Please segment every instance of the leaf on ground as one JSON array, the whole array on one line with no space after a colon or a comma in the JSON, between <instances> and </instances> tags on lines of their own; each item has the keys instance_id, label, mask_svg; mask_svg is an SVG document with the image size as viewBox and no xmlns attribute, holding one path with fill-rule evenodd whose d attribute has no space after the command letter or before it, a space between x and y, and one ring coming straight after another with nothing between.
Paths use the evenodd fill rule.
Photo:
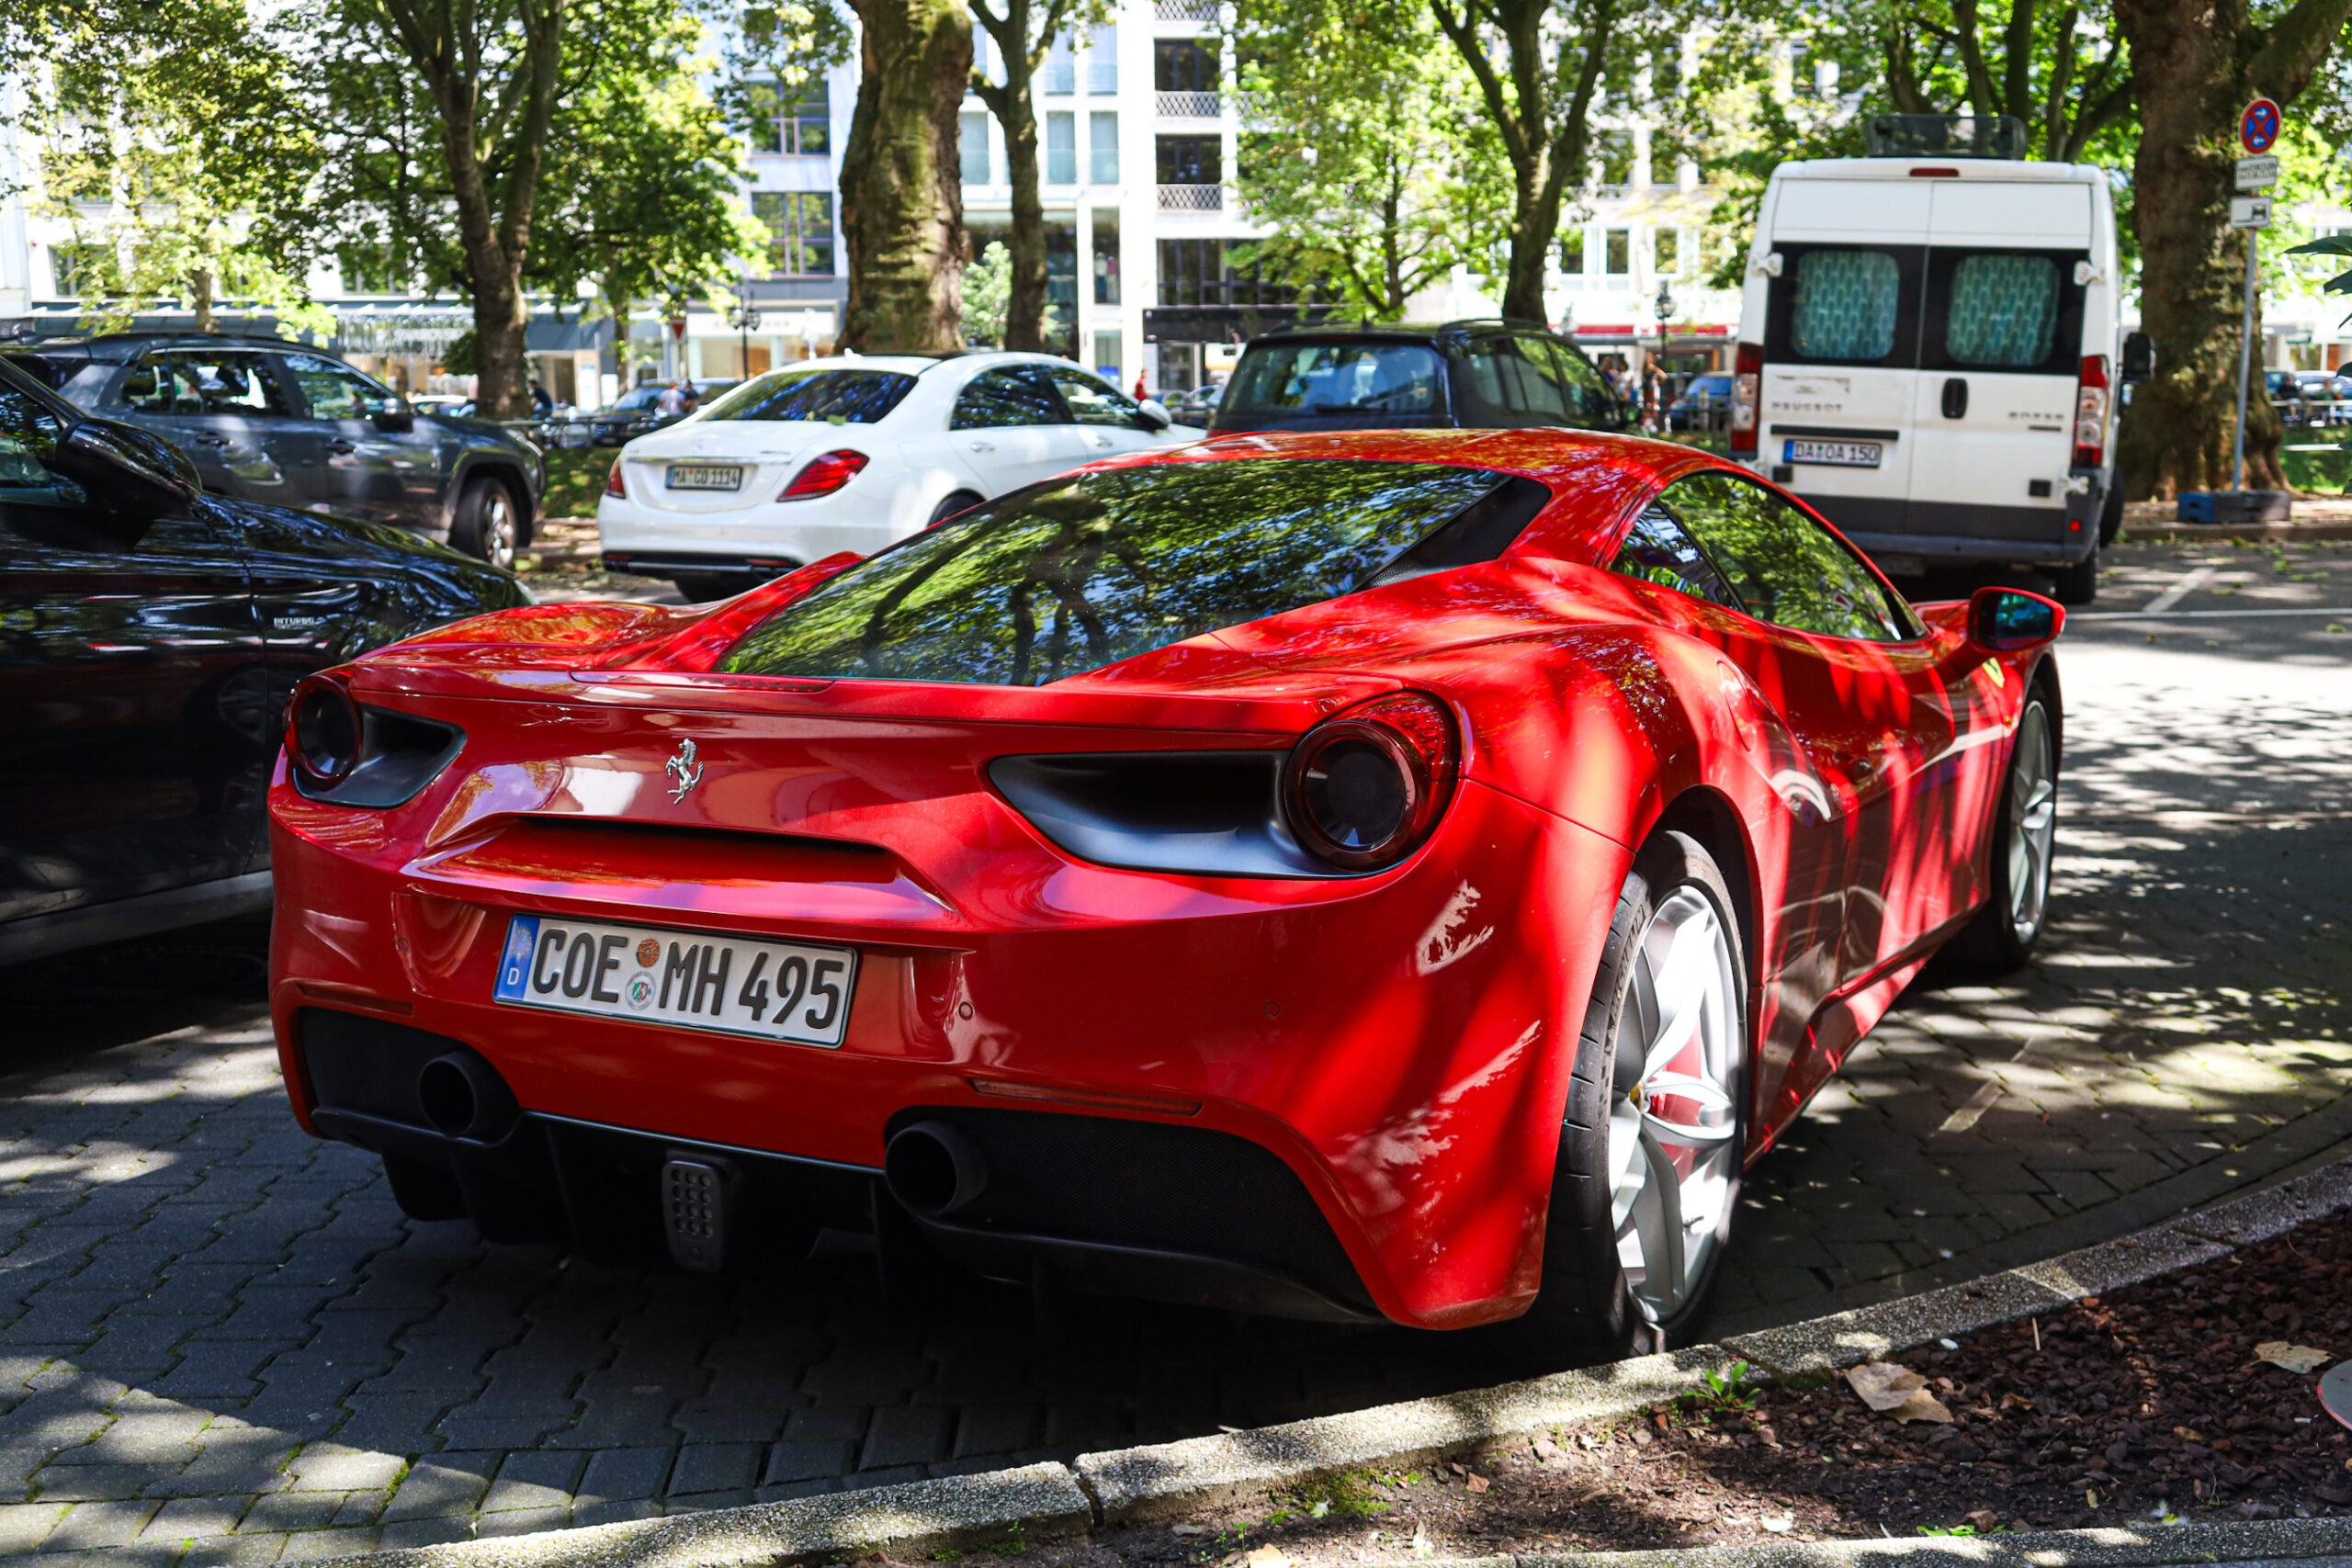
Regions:
<instances>
[{"instance_id":1,"label":"leaf on ground","mask_svg":"<svg viewBox=\"0 0 2352 1568\"><path fill-rule=\"evenodd\" d=\"M2331 1352L2312 1347L2299 1345L2284 1340L2260 1342L2256 1348L2256 1359L2298 1374L2306 1374L2328 1364L2335 1359Z\"/></svg>"},{"instance_id":2,"label":"leaf on ground","mask_svg":"<svg viewBox=\"0 0 2352 1568\"><path fill-rule=\"evenodd\" d=\"M1925 1421L1950 1425L1955 1420L1951 1411L1928 1390L1927 1378L1908 1369L1893 1363L1868 1362L1849 1370L1846 1375L1849 1383L1870 1408L1901 1422Z\"/></svg>"},{"instance_id":3,"label":"leaf on ground","mask_svg":"<svg viewBox=\"0 0 2352 1568\"><path fill-rule=\"evenodd\" d=\"M1487 1478L1474 1472L1468 1474L1466 1480L1466 1490L1471 1494L1482 1494L1487 1491L1490 1483Z\"/></svg>"}]
</instances>

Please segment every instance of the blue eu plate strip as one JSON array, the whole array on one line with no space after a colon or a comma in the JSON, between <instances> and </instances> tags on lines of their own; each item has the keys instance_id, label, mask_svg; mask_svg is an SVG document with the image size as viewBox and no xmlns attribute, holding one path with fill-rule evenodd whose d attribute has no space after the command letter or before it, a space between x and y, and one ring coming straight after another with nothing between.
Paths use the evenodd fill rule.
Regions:
<instances>
[{"instance_id":1,"label":"blue eu plate strip","mask_svg":"<svg viewBox=\"0 0 2352 1568\"><path fill-rule=\"evenodd\" d=\"M536 917L517 915L512 919L500 968L495 996L498 999L526 1000L530 963L537 947L539 931L539 919Z\"/></svg>"}]
</instances>

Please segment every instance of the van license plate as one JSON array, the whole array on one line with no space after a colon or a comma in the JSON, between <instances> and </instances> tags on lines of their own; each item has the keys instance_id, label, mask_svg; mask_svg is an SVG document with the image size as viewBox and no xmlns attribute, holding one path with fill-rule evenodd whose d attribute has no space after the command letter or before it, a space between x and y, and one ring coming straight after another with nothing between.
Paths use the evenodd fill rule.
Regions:
<instances>
[{"instance_id":1,"label":"van license plate","mask_svg":"<svg viewBox=\"0 0 2352 1568\"><path fill-rule=\"evenodd\" d=\"M1883 446L1876 442L1853 442L1804 439L1787 439L1784 445L1783 462L1877 468L1882 464Z\"/></svg>"},{"instance_id":2,"label":"van license plate","mask_svg":"<svg viewBox=\"0 0 2352 1568\"><path fill-rule=\"evenodd\" d=\"M493 993L497 1002L803 1044L836 1048L842 1043L857 976L858 953L853 949L517 914L511 919Z\"/></svg>"},{"instance_id":3,"label":"van license plate","mask_svg":"<svg viewBox=\"0 0 2352 1568\"><path fill-rule=\"evenodd\" d=\"M743 468L740 466L697 466L672 465L667 470L667 486L670 490L731 491L739 490L742 482Z\"/></svg>"}]
</instances>

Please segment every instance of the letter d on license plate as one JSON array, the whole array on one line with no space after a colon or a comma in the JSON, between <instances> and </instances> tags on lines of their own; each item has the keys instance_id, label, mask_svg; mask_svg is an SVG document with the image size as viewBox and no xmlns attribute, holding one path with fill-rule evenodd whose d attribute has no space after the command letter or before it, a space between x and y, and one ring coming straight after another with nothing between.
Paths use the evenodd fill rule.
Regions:
<instances>
[{"instance_id":1,"label":"letter d on license plate","mask_svg":"<svg viewBox=\"0 0 2352 1568\"><path fill-rule=\"evenodd\" d=\"M856 950L524 915L512 918L498 966L493 999L503 1003L835 1048L844 1037L859 964Z\"/></svg>"}]
</instances>

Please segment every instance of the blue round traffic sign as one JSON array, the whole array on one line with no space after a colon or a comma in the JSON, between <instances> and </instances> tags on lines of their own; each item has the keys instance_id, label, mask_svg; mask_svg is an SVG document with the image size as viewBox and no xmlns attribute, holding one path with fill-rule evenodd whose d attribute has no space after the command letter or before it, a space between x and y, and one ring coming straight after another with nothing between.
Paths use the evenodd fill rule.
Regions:
<instances>
[{"instance_id":1,"label":"blue round traffic sign","mask_svg":"<svg viewBox=\"0 0 2352 1568\"><path fill-rule=\"evenodd\" d=\"M2282 127L2282 115L2278 104L2266 97L2256 97L2243 109L2238 125L2238 131L2242 146L2249 155L2264 154L2276 141Z\"/></svg>"}]
</instances>

